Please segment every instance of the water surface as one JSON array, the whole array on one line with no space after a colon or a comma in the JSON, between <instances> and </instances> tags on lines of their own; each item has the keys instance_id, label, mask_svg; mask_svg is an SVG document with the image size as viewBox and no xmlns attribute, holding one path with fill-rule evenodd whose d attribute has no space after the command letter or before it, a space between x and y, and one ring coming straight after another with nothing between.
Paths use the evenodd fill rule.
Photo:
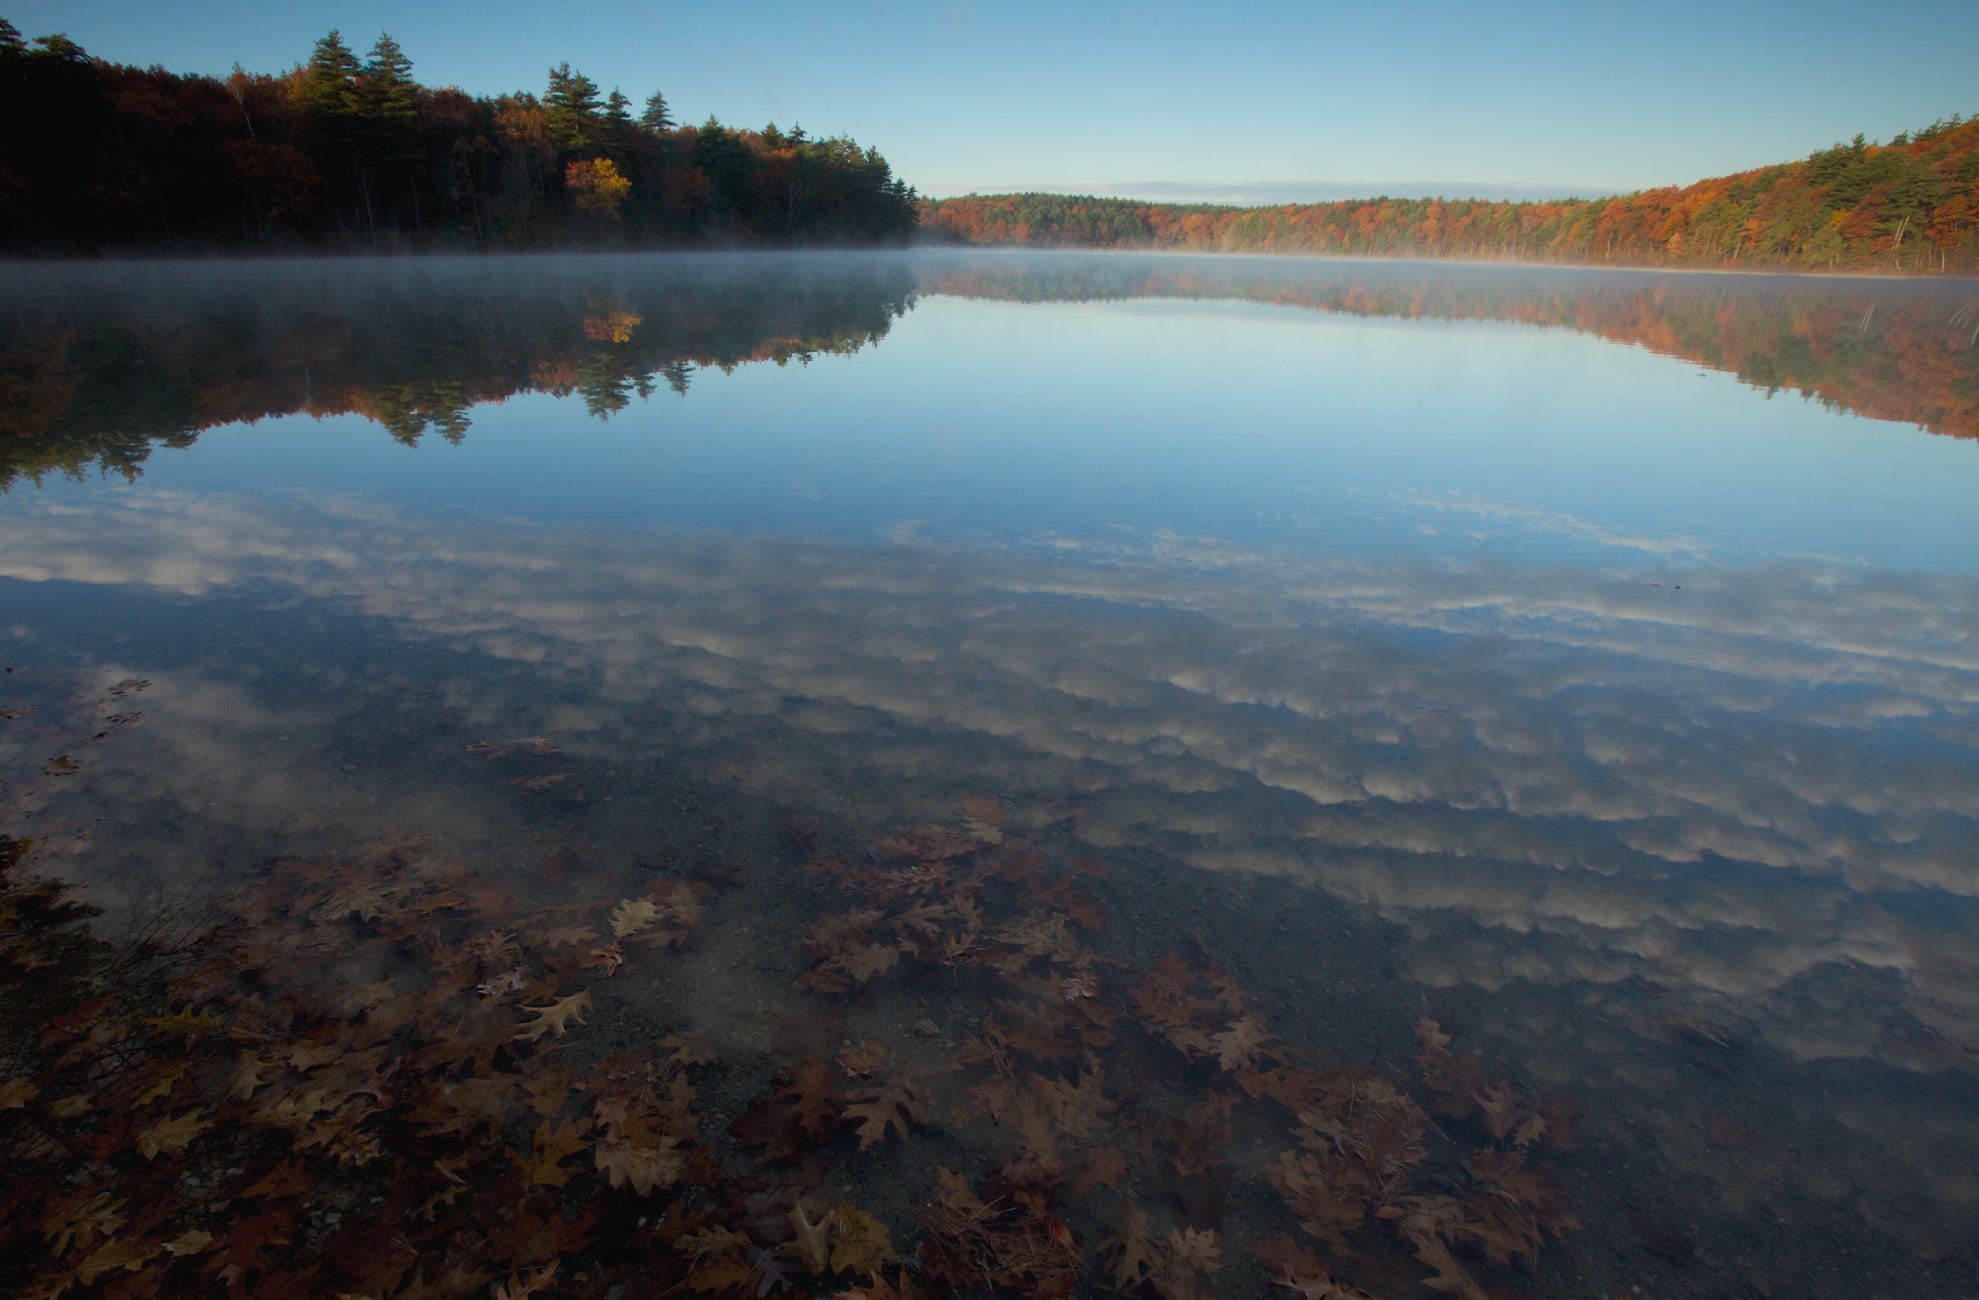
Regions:
<instances>
[{"instance_id":1,"label":"water surface","mask_svg":"<svg viewBox=\"0 0 1979 1300\"><path fill-rule=\"evenodd\" d=\"M359 858L385 834L420 836L532 899L621 898L658 876L718 881L713 919L660 973L595 991L647 1032L700 1031L731 1069L769 1074L798 1060L779 1028L850 996L848 1043L873 1039L931 1081L989 1012L986 991L921 958L834 989L805 925L850 904L793 867L807 853L885 871L946 871L1025 846L1048 862L1088 862L1107 913L1104 1002L1132 1016L1137 978L1167 950L1224 962L1284 1050L1406 1081L1426 1066L1417 1022L1434 1019L1531 1097L1572 1097L1576 1139L1555 1149L1445 1113L1431 1142L1445 1193L1493 1185L1452 1145L1529 1157L1562 1192L1535 1261L1459 1252L1490 1294L1966 1294L1975 1283L1979 731L1979 301L1967 285L1286 261L914 254L19 269L0 317L0 413L10 425L0 526L4 814L44 869L95 889L218 890L280 859ZM1376 1294L1415 1294L1432 1267L1399 1207L1338 1246L1297 1227L1260 1130L1224 1132L1214 1176L1166 1168L1149 1101L1131 1131L1151 1155L1096 1199L1056 1189L1095 1288L1128 1201L1167 1228L1221 1232L1215 1294L1255 1295L1270 1277L1251 1244L1286 1231ZM1013 1152L959 1101L887 1165L863 1150L835 1167L907 1243L932 1160L979 1178ZM1177 1105L1237 1095L1232 1068L1181 1053L1159 1093ZM954 824L1003 800L1002 825L954 860L897 828ZM1122 1066L1107 1094L1131 1117L1138 1084Z\"/></svg>"}]
</instances>

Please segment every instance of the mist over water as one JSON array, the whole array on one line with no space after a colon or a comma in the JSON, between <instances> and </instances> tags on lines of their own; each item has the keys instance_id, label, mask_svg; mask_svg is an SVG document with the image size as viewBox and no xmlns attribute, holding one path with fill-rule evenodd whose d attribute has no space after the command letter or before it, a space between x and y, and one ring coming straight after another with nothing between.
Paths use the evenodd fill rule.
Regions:
<instances>
[{"instance_id":1,"label":"mist over water","mask_svg":"<svg viewBox=\"0 0 1979 1300\"><path fill-rule=\"evenodd\" d=\"M0 303L0 409L15 436L0 466L0 642L11 665L0 724L0 813L40 844L40 865L112 901L128 883L214 889L275 858L357 855L389 828L428 836L527 895L624 888L654 861L725 862L787 926L808 921L776 872L782 814L816 818L855 855L969 795L995 795L1044 847L1106 864L1121 944L1202 943L1232 965L1281 1036L1330 1061L1408 1057L1417 1019L1437 1018L1529 1084L1575 1097L1580 1139L1553 1168L1584 1231L1549 1241L1519 1285L1534 1294L1963 1294L1973 1282L1979 822L1979 452L1971 291L1962 286L1335 263L933 254L539 259L27 269ZM733 1056L766 1055L792 971L721 930L664 997ZM92 742L89 699L137 678L143 716ZM475 750L525 737L555 742L554 763ZM578 883L545 884L541 862L578 844ZM902 976L877 997L938 1005L938 990ZM1266 1275L1232 1266L1217 1292L1252 1295Z\"/></svg>"}]
</instances>

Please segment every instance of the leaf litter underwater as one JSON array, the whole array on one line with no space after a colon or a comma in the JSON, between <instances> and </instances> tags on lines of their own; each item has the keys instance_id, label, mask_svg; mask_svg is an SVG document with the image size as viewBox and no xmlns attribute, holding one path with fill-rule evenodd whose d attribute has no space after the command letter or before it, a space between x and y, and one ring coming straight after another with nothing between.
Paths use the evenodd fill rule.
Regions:
<instances>
[{"instance_id":1,"label":"leaf litter underwater","mask_svg":"<svg viewBox=\"0 0 1979 1300\"><path fill-rule=\"evenodd\" d=\"M689 1014L694 949L763 890L660 867L633 893L534 908L419 838L391 835L355 859L276 862L210 916L120 949L92 936L88 912L56 884L28 879L26 841L12 840L0 908L0 975L9 991L0 1121L9 1174L0 1226L0 1286L15 1294L630 1295L1231 1294L1504 1294L1575 1221L1549 1170L1573 1132L1574 1104L1506 1079L1424 1017L1413 1059L1343 1064L1287 1043L1206 940L1178 929L1156 951L1145 932L1109 939L1109 871L1089 856L1060 861L995 798L961 797L946 820L892 830L871 841L793 814L774 887L793 917L790 981L769 1050L728 1058Z\"/></svg>"}]
</instances>

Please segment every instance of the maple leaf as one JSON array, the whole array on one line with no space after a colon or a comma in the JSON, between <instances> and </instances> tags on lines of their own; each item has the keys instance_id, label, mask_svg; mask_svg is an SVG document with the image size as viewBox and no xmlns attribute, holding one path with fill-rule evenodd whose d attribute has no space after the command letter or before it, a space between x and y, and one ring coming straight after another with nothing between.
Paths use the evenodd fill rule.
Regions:
<instances>
[{"instance_id":1,"label":"maple leaf","mask_svg":"<svg viewBox=\"0 0 1979 1300\"><path fill-rule=\"evenodd\" d=\"M108 1193L99 1193L93 1196L79 1196L67 1202L43 1221L41 1231L53 1254L62 1255L99 1237L108 1238L125 1223L124 1200L111 1200Z\"/></svg>"},{"instance_id":2,"label":"maple leaf","mask_svg":"<svg viewBox=\"0 0 1979 1300\"><path fill-rule=\"evenodd\" d=\"M622 900L613 910L610 917L610 928L617 938L622 939L636 934L652 925L658 917L659 908L652 898L642 898Z\"/></svg>"},{"instance_id":3,"label":"maple leaf","mask_svg":"<svg viewBox=\"0 0 1979 1300\"><path fill-rule=\"evenodd\" d=\"M179 1116L169 1118L155 1125L138 1138L138 1151L149 1161L160 1154L181 1152L195 1138L205 1132L209 1125L202 1121L198 1110L191 1110Z\"/></svg>"},{"instance_id":4,"label":"maple leaf","mask_svg":"<svg viewBox=\"0 0 1979 1300\"><path fill-rule=\"evenodd\" d=\"M1214 1272L1220 1267L1221 1249L1217 1233L1213 1230L1197 1230L1185 1228L1171 1231L1166 1239L1169 1268L1181 1268L1200 1274Z\"/></svg>"},{"instance_id":5,"label":"maple leaf","mask_svg":"<svg viewBox=\"0 0 1979 1300\"><path fill-rule=\"evenodd\" d=\"M657 1186L672 1186L684 1168L684 1160L677 1150L678 1140L670 1135L662 1135L654 1146L641 1146L625 1141L609 1141L598 1144L594 1151L595 1168L605 1173L614 1189L630 1185L640 1195L649 1195Z\"/></svg>"},{"instance_id":6,"label":"maple leaf","mask_svg":"<svg viewBox=\"0 0 1979 1300\"><path fill-rule=\"evenodd\" d=\"M522 1009L537 1016L512 1037L514 1041L537 1041L547 1033L560 1038L574 1019L580 1025L586 1023L584 1012L590 1008L590 997L588 991L581 991L541 1007L525 1005Z\"/></svg>"}]
</instances>

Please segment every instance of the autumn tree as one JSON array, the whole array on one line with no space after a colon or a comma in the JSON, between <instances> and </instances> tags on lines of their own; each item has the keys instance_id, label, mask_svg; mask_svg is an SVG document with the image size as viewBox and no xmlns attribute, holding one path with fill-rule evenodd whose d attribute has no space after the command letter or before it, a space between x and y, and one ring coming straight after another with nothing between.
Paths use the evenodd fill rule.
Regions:
<instances>
[{"instance_id":1,"label":"autumn tree","mask_svg":"<svg viewBox=\"0 0 1979 1300\"><path fill-rule=\"evenodd\" d=\"M619 219L623 205L632 188L632 182L621 174L610 158L598 157L593 159L572 161L565 170L565 183L579 211L615 220Z\"/></svg>"}]
</instances>

